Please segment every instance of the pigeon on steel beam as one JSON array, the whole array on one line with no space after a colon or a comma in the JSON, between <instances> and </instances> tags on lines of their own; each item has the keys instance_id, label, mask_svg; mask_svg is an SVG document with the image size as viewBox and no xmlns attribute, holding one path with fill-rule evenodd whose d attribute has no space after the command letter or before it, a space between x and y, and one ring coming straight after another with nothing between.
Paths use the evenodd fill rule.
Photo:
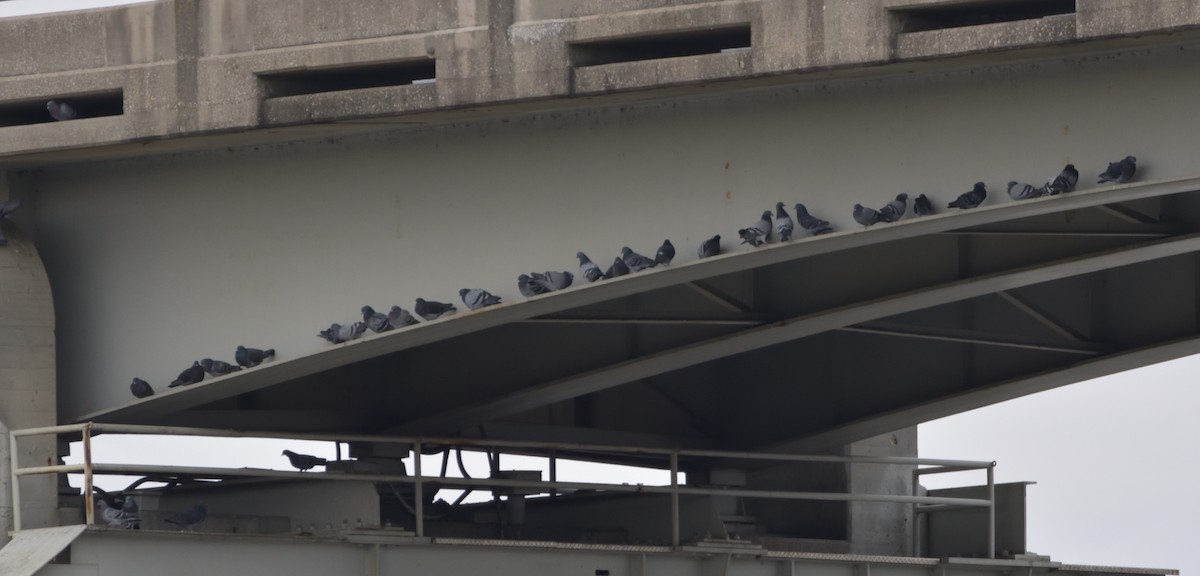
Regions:
<instances>
[{"instance_id":1,"label":"pigeon on steel beam","mask_svg":"<svg viewBox=\"0 0 1200 576\"><path fill-rule=\"evenodd\" d=\"M934 214L934 209L932 204L925 194L921 194L914 200L913 207L915 216L922 216Z\"/></svg>"},{"instance_id":2,"label":"pigeon on steel beam","mask_svg":"<svg viewBox=\"0 0 1200 576\"><path fill-rule=\"evenodd\" d=\"M316 466L324 466L328 463L326 459L315 456L304 454L300 454L286 449L281 452L288 458L291 465L303 472L308 470Z\"/></svg>"},{"instance_id":3,"label":"pigeon on steel beam","mask_svg":"<svg viewBox=\"0 0 1200 576\"><path fill-rule=\"evenodd\" d=\"M532 283L547 291L554 291L563 289L569 287L573 281L573 276L570 272L562 271L547 271L543 274L535 273L530 277Z\"/></svg>"},{"instance_id":4,"label":"pigeon on steel beam","mask_svg":"<svg viewBox=\"0 0 1200 576\"><path fill-rule=\"evenodd\" d=\"M1074 191L1080 176L1078 171L1073 164L1067 164L1061 172L1044 186L1049 195L1054 195Z\"/></svg>"},{"instance_id":5,"label":"pigeon on steel beam","mask_svg":"<svg viewBox=\"0 0 1200 576\"><path fill-rule=\"evenodd\" d=\"M890 223L898 221L906 213L908 193L902 193L897 195L895 199L890 201L877 212L879 221L881 222Z\"/></svg>"},{"instance_id":6,"label":"pigeon on steel beam","mask_svg":"<svg viewBox=\"0 0 1200 576\"><path fill-rule=\"evenodd\" d=\"M577 252L576 256L579 261L580 274L589 282L594 282L603 278L604 275L600 268L594 263L582 252Z\"/></svg>"},{"instance_id":7,"label":"pigeon on steel beam","mask_svg":"<svg viewBox=\"0 0 1200 576\"><path fill-rule=\"evenodd\" d=\"M392 306L387 316L388 324L395 329L401 328L418 323L411 313L398 306Z\"/></svg>"},{"instance_id":8,"label":"pigeon on steel beam","mask_svg":"<svg viewBox=\"0 0 1200 576\"><path fill-rule=\"evenodd\" d=\"M808 211L804 204L800 203L794 205L797 221L808 236L813 236L832 232L832 228L828 221L812 216Z\"/></svg>"},{"instance_id":9,"label":"pigeon on steel beam","mask_svg":"<svg viewBox=\"0 0 1200 576\"><path fill-rule=\"evenodd\" d=\"M1128 156L1123 159L1116 162L1109 163L1108 167L1104 172L1100 174L1099 183L1113 182L1118 184L1130 182L1136 170L1136 158L1133 156Z\"/></svg>"},{"instance_id":10,"label":"pigeon on steel beam","mask_svg":"<svg viewBox=\"0 0 1200 576\"><path fill-rule=\"evenodd\" d=\"M182 371L179 375L179 377L170 383L169 387L183 386L197 383L203 380L205 373L204 369L198 362L194 362L192 366Z\"/></svg>"},{"instance_id":11,"label":"pigeon on steel beam","mask_svg":"<svg viewBox=\"0 0 1200 576\"><path fill-rule=\"evenodd\" d=\"M704 241L698 248L698 257L702 259L720 254L721 250L720 243L721 239L721 235L714 235L714 236Z\"/></svg>"},{"instance_id":12,"label":"pigeon on steel beam","mask_svg":"<svg viewBox=\"0 0 1200 576\"><path fill-rule=\"evenodd\" d=\"M864 227L868 227L880 221L878 212L874 209L865 207L856 203L853 208L852 214L855 221Z\"/></svg>"},{"instance_id":13,"label":"pigeon on steel beam","mask_svg":"<svg viewBox=\"0 0 1200 576\"><path fill-rule=\"evenodd\" d=\"M647 257L633 251L628 247L621 247L621 257L624 263L631 272L639 272L643 270L657 266L655 261Z\"/></svg>"},{"instance_id":14,"label":"pigeon on steel beam","mask_svg":"<svg viewBox=\"0 0 1200 576\"><path fill-rule=\"evenodd\" d=\"M985 199L987 195L986 186L983 182L977 182L971 190L960 195L956 200L949 203L948 208L972 209L979 206Z\"/></svg>"},{"instance_id":15,"label":"pigeon on steel beam","mask_svg":"<svg viewBox=\"0 0 1200 576\"><path fill-rule=\"evenodd\" d=\"M387 316L374 310L371 306L363 306L360 310L362 315L363 321L370 330L376 333L384 332L394 328L389 324Z\"/></svg>"},{"instance_id":16,"label":"pigeon on steel beam","mask_svg":"<svg viewBox=\"0 0 1200 576\"><path fill-rule=\"evenodd\" d=\"M551 290L541 282L535 282L533 278L527 274L522 274L518 276L517 283L518 289L521 294L527 298L531 298L535 296L549 292Z\"/></svg>"},{"instance_id":17,"label":"pigeon on steel beam","mask_svg":"<svg viewBox=\"0 0 1200 576\"><path fill-rule=\"evenodd\" d=\"M614 258L613 263L604 274L605 279L609 279L629 274L630 270L623 261L620 256Z\"/></svg>"},{"instance_id":18,"label":"pigeon on steel beam","mask_svg":"<svg viewBox=\"0 0 1200 576\"><path fill-rule=\"evenodd\" d=\"M469 310L475 310L501 303L501 298L483 289L479 288L470 289L464 288L459 291L460 297Z\"/></svg>"},{"instance_id":19,"label":"pigeon on steel beam","mask_svg":"<svg viewBox=\"0 0 1200 576\"><path fill-rule=\"evenodd\" d=\"M223 361L206 358L199 361L200 366L211 376L216 377L225 375L234 372L242 370L242 367L233 365Z\"/></svg>"},{"instance_id":20,"label":"pigeon on steel beam","mask_svg":"<svg viewBox=\"0 0 1200 576\"><path fill-rule=\"evenodd\" d=\"M139 399L148 397L153 395L154 393L153 389L147 381L134 377L129 388L134 396Z\"/></svg>"},{"instance_id":21,"label":"pigeon on steel beam","mask_svg":"<svg viewBox=\"0 0 1200 576\"><path fill-rule=\"evenodd\" d=\"M417 298L415 302L414 311L417 315L426 320L433 320L445 314L456 311L456 307L453 304L434 301L427 301L421 298Z\"/></svg>"},{"instance_id":22,"label":"pigeon on steel beam","mask_svg":"<svg viewBox=\"0 0 1200 576\"><path fill-rule=\"evenodd\" d=\"M669 239L666 239L656 252L655 261L657 265L669 265L675 256L676 253L675 248Z\"/></svg>"},{"instance_id":23,"label":"pigeon on steel beam","mask_svg":"<svg viewBox=\"0 0 1200 576\"><path fill-rule=\"evenodd\" d=\"M757 247L767 243L772 227L772 216L770 211L764 211L761 216L759 221L750 227L738 230L738 234L742 239L742 243Z\"/></svg>"},{"instance_id":24,"label":"pigeon on steel beam","mask_svg":"<svg viewBox=\"0 0 1200 576\"><path fill-rule=\"evenodd\" d=\"M792 219L785 210L783 202L777 202L776 206L775 221L775 225L778 236L780 242L785 242L791 239L794 229L794 224Z\"/></svg>"},{"instance_id":25,"label":"pigeon on steel beam","mask_svg":"<svg viewBox=\"0 0 1200 576\"><path fill-rule=\"evenodd\" d=\"M235 360L237 364L243 367L248 368L257 366L267 359L275 356L275 349L269 349L264 350L253 348L249 348L239 345L235 352Z\"/></svg>"},{"instance_id":26,"label":"pigeon on steel beam","mask_svg":"<svg viewBox=\"0 0 1200 576\"><path fill-rule=\"evenodd\" d=\"M1014 200L1024 200L1039 197L1046 194L1046 189L1035 187L1031 184L1013 181L1009 181L1007 185L1007 191L1009 196Z\"/></svg>"}]
</instances>

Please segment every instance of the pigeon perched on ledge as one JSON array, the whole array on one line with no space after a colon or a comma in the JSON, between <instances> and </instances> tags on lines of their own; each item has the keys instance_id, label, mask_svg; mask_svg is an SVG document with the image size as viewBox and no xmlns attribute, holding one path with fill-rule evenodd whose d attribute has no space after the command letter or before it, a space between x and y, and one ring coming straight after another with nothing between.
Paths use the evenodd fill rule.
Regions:
<instances>
[{"instance_id":1,"label":"pigeon perched on ledge","mask_svg":"<svg viewBox=\"0 0 1200 576\"><path fill-rule=\"evenodd\" d=\"M253 348L249 348L242 346L238 346L235 352L235 360L238 365L247 368L254 367L260 364L264 361L275 356L275 349L269 349L264 350Z\"/></svg>"},{"instance_id":2,"label":"pigeon perched on ledge","mask_svg":"<svg viewBox=\"0 0 1200 576\"><path fill-rule=\"evenodd\" d=\"M865 207L856 203L853 207L852 215L854 220L861 225L868 227L880 221L878 212L874 209Z\"/></svg>"},{"instance_id":3,"label":"pigeon perched on ledge","mask_svg":"<svg viewBox=\"0 0 1200 576\"><path fill-rule=\"evenodd\" d=\"M720 254L721 249L720 246L721 236L718 234L704 241L698 248L698 257L702 259Z\"/></svg>"},{"instance_id":4,"label":"pigeon perched on ledge","mask_svg":"<svg viewBox=\"0 0 1200 576\"><path fill-rule=\"evenodd\" d=\"M1109 163L1108 167L1099 177L1098 183L1113 182L1119 184L1130 182L1136 171L1136 158L1133 156L1128 156L1123 159L1116 162Z\"/></svg>"},{"instance_id":5,"label":"pigeon perched on ledge","mask_svg":"<svg viewBox=\"0 0 1200 576\"><path fill-rule=\"evenodd\" d=\"M786 242L791 239L794 229L794 224L792 219L785 210L783 202L777 202L776 206L775 223L776 229L780 242Z\"/></svg>"},{"instance_id":6,"label":"pigeon perched on ledge","mask_svg":"<svg viewBox=\"0 0 1200 576\"><path fill-rule=\"evenodd\" d=\"M326 459L310 455L296 453L286 449L281 452L288 458L291 465L303 472L308 470L316 466L324 466L328 463Z\"/></svg>"},{"instance_id":7,"label":"pigeon perched on ledge","mask_svg":"<svg viewBox=\"0 0 1200 576\"><path fill-rule=\"evenodd\" d=\"M391 330L393 328L389 323L387 316L374 310L371 306L362 306L361 311L363 321L370 330L376 333L380 333Z\"/></svg>"},{"instance_id":8,"label":"pigeon perched on ledge","mask_svg":"<svg viewBox=\"0 0 1200 576\"><path fill-rule=\"evenodd\" d=\"M1045 185L1045 189L1049 195L1055 195L1074 191L1080 176L1078 171L1073 164L1067 164L1059 174Z\"/></svg>"},{"instance_id":9,"label":"pigeon perched on ledge","mask_svg":"<svg viewBox=\"0 0 1200 576\"><path fill-rule=\"evenodd\" d=\"M879 222L890 223L898 221L906 213L908 193L902 193L897 195L895 199L889 202L879 210L877 212Z\"/></svg>"},{"instance_id":10,"label":"pigeon perched on ledge","mask_svg":"<svg viewBox=\"0 0 1200 576\"><path fill-rule=\"evenodd\" d=\"M534 291L544 290L544 292L555 291L567 288L573 283L573 276L570 272L564 271L547 271L543 274L535 273L529 277L530 281L535 286Z\"/></svg>"},{"instance_id":11,"label":"pigeon perched on ledge","mask_svg":"<svg viewBox=\"0 0 1200 576\"><path fill-rule=\"evenodd\" d=\"M580 274L589 282L594 282L603 278L604 275L600 268L594 263L582 252L577 252L576 256L579 261Z\"/></svg>"},{"instance_id":12,"label":"pigeon perched on ledge","mask_svg":"<svg viewBox=\"0 0 1200 576\"><path fill-rule=\"evenodd\" d=\"M216 377L225 375L234 372L242 370L242 367L233 365L223 361L206 358L199 361L200 366L211 376Z\"/></svg>"},{"instance_id":13,"label":"pigeon perched on ledge","mask_svg":"<svg viewBox=\"0 0 1200 576\"><path fill-rule=\"evenodd\" d=\"M603 276L608 279L626 275L630 273L630 270L620 256L614 258L613 264L608 269Z\"/></svg>"},{"instance_id":14,"label":"pigeon perched on ledge","mask_svg":"<svg viewBox=\"0 0 1200 576\"><path fill-rule=\"evenodd\" d=\"M204 369L198 362L194 362L192 366L182 371L179 375L179 377L170 383L169 387L183 386L193 384L202 381L205 375Z\"/></svg>"},{"instance_id":15,"label":"pigeon perched on ledge","mask_svg":"<svg viewBox=\"0 0 1200 576\"><path fill-rule=\"evenodd\" d=\"M456 307L452 304L433 301L427 301L421 298L417 298L415 302L414 311L420 317L428 321L433 320L445 314L456 311Z\"/></svg>"},{"instance_id":16,"label":"pigeon perched on ledge","mask_svg":"<svg viewBox=\"0 0 1200 576\"><path fill-rule=\"evenodd\" d=\"M738 234L742 239L741 243L746 244L756 247L761 246L767 243L772 227L772 216L770 211L764 211L761 216L759 221L750 227L738 230Z\"/></svg>"},{"instance_id":17,"label":"pigeon perched on ledge","mask_svg":"<svg viewBox=\"0 0 1200 576\"><path fill-rule=\"evenodd\" d=\"M985 199L987 195L986 186L983 182L977 182L971 190L960 195L956 200L949 203L948 208L972 209L979 206Z\"/></svg>"},{"instance_id":18,"label":"pigeon perched on ledge","mask_svg":"<svg viewBox=\"0 0 1200 576\"><path fill-rule=\"evenodd\" d=\"M148 397L154 395L153 389L147 381L134 377L129 388L134 396L139 399Z\"/></svg>"},{"instance_id":19,"label":"pigeon perched on ledge","mask_svg":"<svg viewBox=\"0 0 1200 576\"><path fill-rule=\"evenodd\" d=\"M366 331L368 326L363 322L353 322L355 323L345 325L334 323L327 329L319 332L318 336L325 339L331 343L338 344L360 338Z\"/></svg>"},{"instance_id":20,"label":"pigeon perched on ledge","mask_svg":"<svg viewBox=\"0 0 1200 576\"><path fill-rule=\"evenodd\" d=\"M1014 200L1023 200L1035 198L1048 194L1046 189L1034 186L1031 184L1013 181L1009 181L1007 185L1007 191L1009 196Z\"/></svg>"},{"instance_id":21,"label":"pigeon perched on ledge","mask_svg":"<svg viewBox=\"0 0 1200 576\"><path fill-rule=\"evenodd\" d=\"M49 100L46 105L48 112L54 120L61 121L72 120L78 118L79 112L77 108L65 102L61 102L54 100Z\"/></svg>"},{"instance_id":22,"label":"pigeon perched on ledge","mask_svg":"<svg viewBox=\"0 0 1200 576\"><path fill-rule=\"evenodd\" d=\"M475 310L501 303L501 298L483 289L479 288L470 289L464 288L459 291L460 297L469 310Z\"/></svg>"},{"instance_id":23,"label":"pigeon perched on ledge","mask_svg":"<svg viewBox=\"0 0 1200 576\"><path fill-rule=\"evenodd\" d=\"M675 256L676 253L675 248L669 239L666 239L656 252L655 261L658 265L669 265Z\"/></svg>"},{"instance_id":24,"label":"pigeon perched on ledge","mask_svg":"<svg viewBox=\"0 0 1200 576\"><path fill-rule=\"evenodd\" d=\"M794 206L797 221L808 236L813 236L832 232L832 228L828 221L812 216L808 211L804 204L797 202Z\"/></svg>"},{"instance_id":25,"label":"pigeon perched on ledge","mask_svg":"<svg viewBox=\"0 0 1200 576\"><path fill-rule=\"evenodd\" d=\"M418 323L411 313L398 306L392 306L387 316L388 324L395 329L401 328Z\"/></svg>"},{"instance_id":26,"label":"pigeon perched on ledge","mask_svg":"<svg viewBox=\"0 0 1200 576\"><path fill-rule=\"evenodd\" d=\"M930 215L934 213L934 208L931 201L927 197L925 194L921 194L916 198L915 198L913 203L914 215L919 216Z\"/></svg>"},{"instance_id":27,"label":"pigeon perched on ledge","mask_svg":"<svg viewBox=\"0 0 1200 576\"><path fill-rule=\"evenodd\" d=\"M631 272L639 272L643 270L657 266L655 261L641 254L634 252L628 247L621 247L621 259Z\"/></svg>"}]
</instances>

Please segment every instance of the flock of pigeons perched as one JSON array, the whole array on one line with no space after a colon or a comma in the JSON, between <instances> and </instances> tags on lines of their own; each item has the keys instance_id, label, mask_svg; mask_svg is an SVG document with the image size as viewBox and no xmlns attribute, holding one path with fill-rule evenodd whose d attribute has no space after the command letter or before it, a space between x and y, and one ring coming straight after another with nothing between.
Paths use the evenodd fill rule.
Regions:
<instances>
[{"instance_id":1,"label":"flock of pigeons perched","mask_svg":"<svg viewBox=\"0 0 1200 576\"><path fill-rule=\"evenodd\" d=\"M220 360L208 358L193 362L192 366L185 369L167 386L172 388L201 382L206 374L212 377L221 376L259 365L264 361L275 356L275 349L262 350L238 345L235 351L235 366ZM145 398L154 394L153 388L147 381L134 377L130 386L131 391L136 398Z\"/></svg>"},{"instance_id":2,"label":"flock of pigeons perched","mask_svg":"<svg viewBox=\"0 0 1200 576\"><path fill-rule=\"evenodd\" d=\"M99 499L98 504L101 514L101 518L109 528L140 530L142 520L139 506L131 495L113 496L98 487L92 487ZM190 508L163 518L165 522L179 526L182 531L192 531L207 518L207 505L203 502L199 502Z\"/></svg>"}]
</instances>

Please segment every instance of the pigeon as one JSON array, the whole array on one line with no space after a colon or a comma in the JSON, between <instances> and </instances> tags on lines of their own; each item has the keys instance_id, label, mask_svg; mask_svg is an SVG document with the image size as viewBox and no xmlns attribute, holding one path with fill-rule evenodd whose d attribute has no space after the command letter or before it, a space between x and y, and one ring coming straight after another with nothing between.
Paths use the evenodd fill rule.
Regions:
<instances>
[{"instance_id":1,"label":"pigeon","mask_svg":"<svg viewBox=\"0 0 1200 576\"><path fill-rule=\"evenodd\" d=\"M748 243L755 247L763 245L767 242L772 226L770 211L764 211L759 221L749 228L740 229L738 232L743 244Z\"/></svg>"},{"instance_id":2,"label":"pigeon","mask_svg":"<svg viewBox=\"0 0 1200 576\"><path fill-rule=\"evenodd\" d=\"M281 452L288 458L291 465L303 472L308 470L316 466L324 466L328 463L326 459L310 455L296 453L286 449Z\"/></svg>"},{"instance_id":3,"label":"pigeon","mask_svg":"<svg viewBox=\"0 0 1200 576\"><path fill-rule=\"evenodd\" d=\"M969 209L977 207L985 200L987 195L986 186L983 182L977 182L971 191L966 192L962 194L954 201L948 204L948 208L954 208Z\"/></svg>"},{"instance_id":4,"label":"pigeon","mask_svg":"<svg viewBox=\"0 0 1200 576\"><path fill-rule=\"evenodd\" d=\"M877 211L878 219L881 222L890 223L898 221L906 213L908 193L902 193L897 195L893 201L889 201L887 204Z\"/></svg>"},{"instance_id":5,"label":"pigeon","mask_svg":"<svg viewBox=\"0 0 1200 576\"><path fill-rule=\"evenodd\" d=\"M932 204L925 194L921 194L916 198L914 200L913 207L915 216L922 216L934 214L934 209Z\"/></svg>"},{"instance_id":6,"label":"pigeon","mask_svg":"<svg viewBox=\"0 0 1200 576\"><path fill-rule=\"evenodd\" d=\"M569 287L573 281L573 276L570 272L562 271L548 271L543 274L534 273L530 279L531 282L545 291L554 291L563 289Z\"/></svg>"},{"instance_id":7,"label":"pigeon","mask_svg":"<svg viewBox=\"0 0 1200 576\"><path fill-rule=\"evenodd\" d=\"M721 249L720 246L721 235L715 235L701 243L698 249L698 257L702 259L720 254Z\"/></svg>"},{"instance_id":8,"label":"pigeon","mask_svg":"<svg viewBox=\"0 0 1200 576\"><path fill-rule=\"evenodd\" d=\"M1022 200L1040 197L1047 194L1045 188L1039 188L1027 183L1013 181L1007 183L1007 190L1010 197L1014 200Z\"/></svg>"},{"instance_id":9,"label":"pigeon","mask_svg":"<svg viewBox=\"0 0 1200 576\"><path fill-rule=\"evenodd\" d=\"M21 206L21 200L17 199L12 199L0 205L0 220L6 217ZM2 230L0 230L0 246L4 246L7 245L7 240L4 236Z\"/></svg>"},{"instance_id":10,"label":"pigeon","mask_svg":"<svg viewBox=\"0 0 1200 576\"><path fill-rule=\"evenodd\" d=\"M216 377L242 370L243 367L231 365L223 361L206 358L199 361L200 366L212 377Z\"/></svg>"},{"instance_id":11,"label":"pigeon","mask_svg":"<svg viewBox=\"0 0 1200 576\"><path fill-rule=\"evenodd\" d=\"M168 517L164 518L165 522L180 526L181 530L192 531L207 518L207 506L204 502L200 502L187 510Z\"/></svg>"},{"instance_id":12,"label":"pigeon","mask_svg":"<svg viewBox=\"0 0 1200 576\"><path fill-rule=\"evenodd\" d=\"M577 252L576 256L579 260L579 265L580 273L587 281L592 282L602 279L604 275L600 268L595 264L582 252Z\"/></svg>"},{"instance_id":13,"label":"pigeon","mask_svg":"<svg viewBox=\"0 0 1200 576\"><path fill-rule=\"evenodd\" d=\"M517 284L519 292L524 296L529 298L549 292L551 289L542 282L535 282L533 278L527 274L522 274L518 276ZM598 272L598 267L595 268Z\"/></svg>"},{"instance_id":14,"label":"pigeon","mask_svg":"<svg viewBox=\"0 0 1200 576\"><path fill-rule=\"evenodd\" d=\"M785 242L790 240L794 229L794 224L792 218L786 213L783 202L777 202L776 207L775 222L776 228L780 242Z\"/></svg>"},{"instance_id":15,"label":"pigeon","mask_svg":"<svg viewBox=\"0 0 1200 576\"><path fill-rule=\"evenodd\" d=\"M655 261L657 265L669 265L673 259L676 253L675 248L668 238L666 239L656 252Z\"/></svg>"},{"instance_id":16,"label":"pigeon","mask_svg":"<svg viewBox=\"0 0 1200 576\"><path fill-rule=\"evenodd\" d=\"M318 336L323 338L335 344L346 342L359 338L367 331L367 325L363 322L355 322L352 324L343 325L336 323L331 324L329 328L318 333Z\"/></svg>"},{"instance_id":17,"label":"pigeon","mask_svg":"<svg viewBox=\"0 0 1200 576\"><path fill-rule=\"evenodd\" d=\"M455 305L451 304L434 301L427 301L421 298L417 298L415 302L414 312L423 319L427 320L433 320L445 314L456 311Z\"/></svg>"},{"instance_id":18,"label":"pigeon","mask_svg":"<svg viewBox=\"0 0 1200 576\"><path fill-rule=\"evenodd\" d=\"M853 210L853 217L856 222L866 227L868 227L880 221L879 215L877 211L871 208L864 207L860 204L855 203Z\"/></svg>"},{"instance_id":19,"label":"pigeon","mask_svg":"<svg viewBox=\"0 0 1200 576\"><path fill-rule=\"evenodd\" d=\"M622 247L621 252L621 259L631 272L639 272L643 270L657 266L657 264L654 260L632 251L629 247Z\"/></svg>"},{"instance_id":20,"label":"pigeon","mask_svg":"<svg viewBox=\"0 0 1200 576\"><path fill-rule=\"evenodd\" d=\"M614 258L614 262L605 273L604 278L609 279L629 274L630 270L619 256Z\"/></svg>"},{"instance_id":21,"label":"pigeon","mask_svg":"<svg viewBox=\"0 0 1200 576\"><path fill-rule=\"evenodd\" d=\"M139 378L134 377L129 388L134 396L139 399L148 397L154 395L154 391L148 382Z\"/></svg>"},{"instance_id":22,"label":"pigeon","mask_svg":"<svg viewBox=\"0 0 1200 576\"><path fill-rule=\"evenodd\" d=\"M170 383L169 387L183 386L197 383L203 380L205 374L205 370L198 362L194 362L192 366L186 369L180 373L178 378Z\"/></svg>"},{"instance_id":23,"label":"pigeon","mask_svg":"<svg viewBox=\"0 0 1200 576\"><path fill-rule=\"evenodd\" d=\"M501 303L501 298L481 288L470 289L464 288L459 290L460 297L469 310L475 310Z\"/></svg>"},{"instance_id":24,"label":"pigeon","mask_svg":"<svg viewBox=\"0 0 1200 576\"><path fill-rule=\"evenodd\" d=\"M53 100L49 100L46 105L48 111L52 118L57 121L64 121L78 118L78 109L65 102L60 102Z\"/></svg>"},{"instance_id":25,"label":"pigeon","mask_svg":"<svg viewBox=\"0 0 1200 576\"><path fill-rule=\"evenodd\" d=\"M387 316L381 313L377 312L370 306L363 306L361 310L363 321L372 332L379 333L384 332L392 329Z\"/></svg>"},{"instance_id":26,"label":"pigeon","mask_svg":"<svg viewBox=\"0 0 1200 576\"><path fill-rule=\"evenodd\" d=\"M387 316L388 324L395 329L401 328L418 323L412 314L398 306L392 306Z\"/></svg>"},{"instance_id":27,"label":"pigeon","mask_svg":"<svg viewBox=\"0 0 1200 576\"><path fill-rule=\"evenodd\" d=\"M241 366L247 368L257 366L267 359L275 356L275 349L270 349L262 350L254 348L249 348L239 345L236 350L235 355L235 361Z\"/></svg>"},{"instance_id":28,"label":"pigeon","mask_svg":"<svg viewBox=\"0 0 1200 576\"><path fill-rule=\"evenodd\" d=\"M1100 175L1098 183L1114 182L1118 184L1130 182L1136 170L1136 158L1133 156L1128 156L1123 159L1116 162L1109 163L1108 168Z\"/></svg>"},{"instance_id":29,"label":"pigeon","mask_svg":"<svg viewBox=\"0 0 1200 576\"><path fill-rule=\"evenodd\" d=\"M1059 174L1045 185L1045 189L1049 195L1056 195L1062 193L1070 192L1074 190L1079 178L1079 173L1073 164L1067 164Z\"/></svg>"},{"instance_id":30,"label":"pigeon","mask_svg":"<svg viewBox=\"0 0 1200 576\"><path fill-rule=\"evenodd\" d=\"M797 203L794 205L797 220L803 230L810 236L818 235L833 232L829 222L815 217L810 214L802 203Z\"/></svg>"},{"instance_id":31,"label":"pigeon","mask_svg":"<svg viewBox=\"0 0 1200 576\"><path fill-rule=\"evenodd\" d=\"M101 510L101 517L110 528L129 529L140 529L140 517L138 508L132 497L125 497L123 507L114 507L109 502L104 499L99 499L98 504Z\"/></svg>"}]
</instances>

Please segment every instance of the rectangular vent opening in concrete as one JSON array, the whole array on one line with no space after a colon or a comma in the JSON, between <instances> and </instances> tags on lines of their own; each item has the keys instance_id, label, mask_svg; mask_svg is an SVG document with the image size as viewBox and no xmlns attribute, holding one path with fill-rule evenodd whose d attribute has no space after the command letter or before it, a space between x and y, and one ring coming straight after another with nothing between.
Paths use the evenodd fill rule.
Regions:
<instances>
[{"instance_id":1,"label":"rectangular vent opening in concrete","mask_svg":"<svg viewBox=\"0 0 1200 576\"><path fill-rule=\"evenodd\" d=\"M0 102L0 127L38 124L110 116L119 116L124 114L124 105L123 90L96 93L65 95L48 95L43 98ZM53 115L48 104L53 101L55 105Z\"/></svg>"},{"instance_id":2,"label":"rectangular vent opening in concrete","mask_svg":"<svg viewBox=\"0 0 1200 576\"><path fill-rule=\"evenodd\" d=\"M918 6L891 9L893 17L897 18L902 33L955 28L988 24L1038 19L1046 17L1075 14L1075 0L984 0L924 7Z\"/></svg>"},{"instance_id":3,"label":"rectangular vent opening in concrete","mask_svg":"<svg viewBox=\"0 0 1200 576\"><path fill-rule=\"evenodd\" d=\"M751 48L751 25L747 23L735 25L705 29L570 43L569 49L572 65L582 67L627 62L643 61L745 50Z\"/></svg>"},{"instance_id":4,"label":"rectangular vent opening in concrete","mask_svg":"<svg viewBox=\"0 0 1200 576\"><path fill-rule=\"evenodd\" d=\"M260 74L259 79L263 84L267 98L305 95L350 90L427 83L436 79L435 59L421 58L394 62L327 68L311 69Z\"/></svg>"}]
</instances>

